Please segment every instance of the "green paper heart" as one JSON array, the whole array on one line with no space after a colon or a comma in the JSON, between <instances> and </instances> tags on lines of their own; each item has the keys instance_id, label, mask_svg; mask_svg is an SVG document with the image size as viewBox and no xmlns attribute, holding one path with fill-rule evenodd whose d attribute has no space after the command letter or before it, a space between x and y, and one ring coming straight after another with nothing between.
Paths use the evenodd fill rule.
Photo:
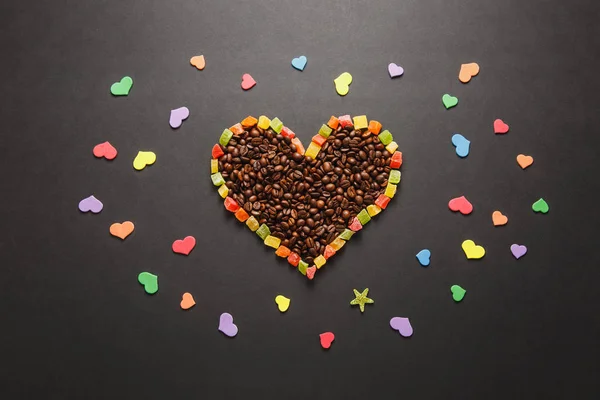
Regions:
<instances>
[{"instance_id":1,"label":"green paper heart","mask_svg":"<svg viewBox=\"0 0 600 400\"><path fill-rule=\"evenodd\" d=\"M451 288L452 296L455 302L461 302L464 297L467 291L460 286L458 285L452 285Z\"/></svg>"},{"instance_id":2,"label":"green paper heart","mask_svg":"<svg viewBox=\"0 0 600 400\"><path fill-rule=\"evenodd\" d=\"M534 212L540 212L546 214L549 210L549 206L546 201L542 198L540 198L540 199L533 203L532 208Z\"/></svg>"},{"instance_id":3,"label":"green paper heart","mask_svg":"<svg viewBox=\"0 0 600 400\"><path fill-rule=\"evenodd\" d=\"M138 275L138 279L139 283L143 285L145 290L149 294L155 294L158 290L158 276L147 272L143 272Z\"/></svg>"},{"instance_id":4,"label":"green paper heart","mask_svg":"<svg viewBox=\"0 0 600 400\"><path fill-rule=\"evenodd\" d=\"M444 94L442 97L442 101L446 109L452 108L458 104L458 98L450 95L448 94Z\"/></svg>"},{"instance_id":5,"label":"green paper heart","mask_svg":"<svg viewBox=\"0 0 600 400\"><path fill-rule=\"evenodd\" d=\"M116 82L111 85L111 93L115 96L127 96L133 84L133 81L131 77L127 76L126 76L122 78L120 82Z\"/></svg>"}]
</instances>

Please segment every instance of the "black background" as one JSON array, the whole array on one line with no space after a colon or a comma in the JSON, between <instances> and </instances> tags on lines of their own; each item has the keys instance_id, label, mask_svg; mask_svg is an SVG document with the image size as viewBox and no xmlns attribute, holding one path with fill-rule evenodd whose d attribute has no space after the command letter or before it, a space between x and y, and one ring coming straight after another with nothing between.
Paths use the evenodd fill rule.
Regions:
<instances>
[{"instance_id":1,"label":"black background","mask_svg":"<svg viewBox=\"0 0 600 400\"><path fill-rule=\"evenodd\" d=\"M597 180L600 8L596 0L495 0L326 1L304 0L241 1L139 0L105 1L7 1L0 3L1 224L0 261L0 398L99 399L118 398L285 399L384 398L427 399L590 399L599 397L598 303ZM404 155L400 190L386 211L372 222L310 282L278 258L226 212L209 178L210 149L223 129L250 115L277 116L306 142L331 115L365 114L391 130ZM368 288L375 302L362 313L349 305L353 288ZM241 332L229 340L216 330L220 313L231 312ZM447 210L448 199L465 194L476 208L467 218ZM467 262L459 244L469 238L486 247L485 259ZM414 337L405 340L389 328L390 317L410 316ZM109 225L126 220L134 221L137 230L123 242L108 235ZM198 244L188 258L171 253L172 241L193 234ZM141 270L159 274L160 291L152 297L136 281ZM120 152L113 162L93 158L92 147L108 139ZM459 160L449 141L455 131L471 140L471 155ZM158 162L139 173L131 167L138 150L154 150ZM79 213L77 203L92 193L105 203L99 215ZM127 74L135 80L129 97L111 97L109 86ZM457 80L460 64L474 61L481 66L480 74L465 86ZM178 131L168 127L169 111L186 105L192 114ZM346 70L355 78L346 97L336 95L332 80ZM279 314L273 300L279 292L293 299L288 313ZM182 292L192 292L198 305L185 313L178 307ZM332 330L337 338L328 352L320 348L317 334ZM463 303L454 303L448 287L457 283L468 289ZM533 214L531 204L542 196L551 205L548 215ZM536 162L523 172L514 161L518 153L532 154ZM517 262L508 249L513 242L528 245L529 253ZM246 93L240 89L240 75L250 72L259 84ZM494 228L490 213L498 208L510 218L507 226ZM502 117L511 127L507 135L493 135L492 120ZM424 247L432 250L432 264L423 269L414 256ZM386 70L391 61L404 66L405 76L391 81ZM444 92L459 96L459 106L447 111L440 102ZM207 58L204 72L189 66L189 57L202 53ZM303 54L309 58L303 73L291 68L290 59Z\"/></svg>"}]
</instances>

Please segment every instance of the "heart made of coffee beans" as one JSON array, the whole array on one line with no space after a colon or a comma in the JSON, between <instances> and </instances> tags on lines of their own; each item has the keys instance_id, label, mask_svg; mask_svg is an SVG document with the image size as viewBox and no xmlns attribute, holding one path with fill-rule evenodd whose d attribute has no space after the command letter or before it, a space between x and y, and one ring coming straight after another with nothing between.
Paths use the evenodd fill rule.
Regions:
<instances>
[{"instance_id":1,"label":"heart made of coffee beans","mask_svg":"<svg viewBox=\"0 0 600 400\"><path fill-rule=\"evenodd\" d=\"M354 234L385 208L394 196L401 177L399 169L402 163L402 155L388 130L381 131L382 125L376 121L368 121L366 116L351 117L347 115L331 118L312 139L306 150L294 133L277 118L271 120L264 116L257 119L251 116L223 131L218 143L212 148L211 179L224 201L226 209L234 213L236 218L244 223L281 257L287 258L289 263L310 279Z\"/></svg>"}]
</instances>

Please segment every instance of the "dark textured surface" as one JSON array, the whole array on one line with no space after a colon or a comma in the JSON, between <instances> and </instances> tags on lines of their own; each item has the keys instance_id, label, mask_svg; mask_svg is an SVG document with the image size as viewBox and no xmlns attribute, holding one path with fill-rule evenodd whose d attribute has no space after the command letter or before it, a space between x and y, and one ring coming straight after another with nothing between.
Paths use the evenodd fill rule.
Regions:
<instances>
[{"instance_id":1,"label":"dark textured surface","mask_svg":"<svg viewBox=\"0 0 600 400\"><path fill-rule=\"evenodd\" d=\"M3 189L0 212L0 399L202 398L207 399L274 398L281 399L394 398L417 399L591 399L599 397L598 255L594 251L598 221L596 209L598 134L599 7L596 0L338 1L64 1L31 2L11 0L0 3L0 94L0 179ZM402 185L390 207L347 245L312 285L279 260L225 211L208 177L210 150L222 129L250 114L277 116L306 142L329 116L349 113L378 119L393 132L405 156ZM476 211L466 218L448 211L447 200L463 193L473 202ZM362 314L349 306L353 288L368 287L375 302ZM466 237L484 245L488 254L479 262L466 261L459 245ZM232 313L241 333L233 340L217 332L218 316L225 311ZM142 269L159 274L160 292L147 296L135 279ZM410 316L416 334L405 340L388 327L390 317ZM108 235L110 223L132 219L137 229L124 243ZM140 148L157 152L156 165L136 173L130 163ZM94 159L91 147L107 139L120 150L114 162ZM106 204L100 215L80 214L77 201L93 193ZM136 82L128 98L111 98L109 85L127 74ZM188 258L170 252L173 239L195 235L198 245ZM456 79L461 62L478 61L482 73L466 86ZM472 141L471 153L464 161L455 155L449 139L457 131ZM191 116L177 132L168 127L169 109L188 105ZM334 93L333 79L346 70L355 78L347 97ZM293 299L289 312L280 316L272 299L280 292ZM333 330L337 339L327 353L319 347L318 333ZM413 255L425 246L433 252L431 267L421 268ZM186 313L178 308L182 292L192 291L198 304ZM493 228L489 215L498 208L510 217L507 227ZM446 112L439 99L446 91L461 98L458 107ZM406 70L404 77L391 81L386 70L388 62L399 62ZM491 122L501 117L512 126L504 137L492 134ZM535 164L524 172L514 162L518 152L534 155ZM508 251L511 243L527 244L530 253L517 262ZM529 206L543 196L552 208L547 216L534 214ZM448 290L455 283L469 290L463 302L455 305ZM247 93L240 90L240 76L249 71L259 84ZM309 57L305 72L293 71L289 61L302 53ZM207 67L200 73L187 63L194 54L205 54Z\"/></svg>"}]
</instances>

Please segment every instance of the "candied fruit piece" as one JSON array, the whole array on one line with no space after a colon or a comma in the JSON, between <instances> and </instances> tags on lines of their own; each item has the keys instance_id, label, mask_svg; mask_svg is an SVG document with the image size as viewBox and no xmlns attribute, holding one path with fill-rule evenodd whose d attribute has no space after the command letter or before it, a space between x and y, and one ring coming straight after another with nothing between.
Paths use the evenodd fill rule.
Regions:
<instances>
[{"instance_id":1,"label":"candied fruit piece","mask_svg":"<svg viewBox=\"0 0 600 400\"><path fill-rule=\"evenodd\" d=\"M368 121L366 115L362 115L360 116L356 116L353 118L354 128L357 129L364 129L368 127Z\"/></svg>"},{"instance_id":2,"label":"candied fruit piece","mask_svg":"<svg viewBox=\"0 0 600 400\"><path fill-rule=\"evenodd\" d=\"M227 196L224 201L225 208L229 211L234 213L238 211L240 208L240 207L236 200L228 196Z\"/></svg>"},{"instance_id":3,"label":"candied fruit piece","mask_svg":"<svg viewBox=\"0 0 600 400\"><path fill-rule=\"evenodd\" d=\"M291 250L287 247L286 246L280 245L277 249L275 253L277 256L285 258L289 256L291 254Z\"/></svg>"},{"instance_id":4,"label":"candied fruit piece","mask_svg":"<svg viewBox=\"0 0 600 400\"><path fill-rule=\"evenodd\" d=\"M378 135L382 127L381 123L377 122L379 121L371 120L369 123L368 127L368 131L375 135Z\"/></svg>"},{"instance_id":5,"label":"candied fruit piece","mask_svg":"<svg viewBox=\"0 0 600 400\"><path fill-rule=\"evenodd\" d=\"M214 185L216 186L220 186L224 184L225 182L220 172L216 172L218 173L211 174L211 179Z\"/></svg>"},{"instance_id":6,"label":"candied fruit piece","mask_svg":"<svg viewBox=\"0 0 600 400\"><path fill-rule=\"evenodd\" d=\"M245 222L249 217L248 213L242 208L239 208L235 213L235 217L241 222Z\"/></svg>"},{"instance_id":7,"label":"candied fruit piece","mask_svg":"<svg viewBox=\"0 0 600 400\"><path fill-rule=\"evenodd\" d=\"M224 155L224 153L220 145L219 144L215 144L212 149L212 158L217 159L223 155Z\"/></svg>"},{"instance_id":8,"label":"candied fruit piece","mask_svg":"<svg viewBox=\"0 0 600 400\"><path fill-rule=\"evenodd\" d=\"M387 130L384 130L383 132L379 134L379 138L380 142L384 145L387 145L393 141L393 137L391 133Z\"/></svg>"},{"instance_id":9,"label":"candied fruit piece","mask_svg":"<svg viewBox=\"0 0 600 400\"><path fill-rule=\"evenodd\" d=\"M256 231L256 232L262 240L265 240L267 236L268 236L271 234L270 230L266 224L262 224Z\"/></svg>"},{"instance_id":10,"label":"candied fruit piece","mask_svg":"<svg viewBox=\"0 0 600 400\"><path fill-rule=\"evenodd\" d=\"M228 129L225 129L220 137L219 142L222 146L227 146L230 140L233 135L233 132Z\"/></svg>"},{"instance_id":11,"label":"candied fruit piece","mask_svg":"<svg viewBox=\"0 0 600 400\"><path fill-rule=\"evenodd\" d=\"M258 230L259 228L259 223L254 216L250 216L246 221L246 224L250 230L254 232Z\"/></svg>"},{"instance_id":12,"label":"candied fruit piece","mask_svg":"<svg viewBox=\"0 0 600 400\"><path fill-rule=\"evenodd\" d=\"M375 204L382 209L385 209L387 206L390 200L390 198L384 194L382 194L376 199Z\"/></svg>"},{"instance_id":13,"label":"candied fruit piece","mask_svg":"<svg viewBox=\"0 0 600 400\"><path fill-rule=\"evenodd\" d=\"M339 119L332 115L327 124L330 128L335 129L339 126Z\"/></svg>"},{"instance_id":14,"label":"candied fruit piece","mask_svg":"<svg viewBox=\"0 0 600 400\"><path fill-rule=\"evenodd\" d=\"M275 249L277 249L280 245L281 241L282 240L274 236L268 235L264 240L264 244Z\"/></svg>"},{"instance_id":15,"label":"candied fruit piece","mask_svg":"<svg viewBox=\"0 0 600 400\"><path fill-rule=\"evenodd\" d=\"M400 168L402 164L402 152L396 152L392 155L390 163L390 167L394 169Z\"/></svg>"}]
</instances>

